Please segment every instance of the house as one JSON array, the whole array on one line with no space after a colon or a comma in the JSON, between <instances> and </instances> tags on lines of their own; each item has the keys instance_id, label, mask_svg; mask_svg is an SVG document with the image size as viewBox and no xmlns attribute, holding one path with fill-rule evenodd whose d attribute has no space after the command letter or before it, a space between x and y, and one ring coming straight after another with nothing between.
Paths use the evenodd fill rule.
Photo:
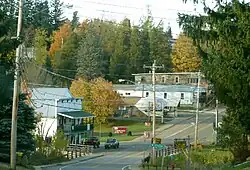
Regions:
<instances>
[{"instance_id":1,"label":"house","mask_svg":"<svg viewBox=\"0 0 250 170\"><path fill-rule=\"evenodd\" d=\"M197 86L179 85L155 85L155 90L156 98L161 98L167 100L174 100L172 99L178 100L180 101L180 105L194 105L192 104L196 103L196 96L198 91L198 87ZM154 96L153 95L153 89L152 85L138 85L135 90L138 91L143 92L146 98ZM199 88L200 98L200 103L205 102L206 94L206 89L205 87L201 87Z\"/></svg>"},{"instance_id":2,"label":"house","mask_svg":"<svg viewBox=\"0 0 250 170\"><path fill-rule=\"evenodd\" d=\"M57 115L57 128L63 130L65 135L72 145L73 144L82 144L83 140L87 138L88 137L93 135L94 125L94 120L95 116L93 114L82 111L71 111L67 112L59 112Z\"/></svg>"},{"instance_id":3,"label":"house","mask_svg":"<svg viewBox=\"0 0 250 170\"><path fill-rule=\"evenodd\" d=\"M156 109L162 113L161 110L164 109L175 108L178 106L188 106L196 104L197 98L198 87L197 86L185 85L155 85L156 94L157 108ZM115 90L124 98L128 99L133 98L137 98L138 102L132 104L135 107L143 113L148 114L149 107L150 108L152 108L153 94L152 89L153 91L152 85L150 84L140 84L138 85L119 85L114 86ZM200 99L200 103L204 103L206 100L206 87L200 87L199 89ZM124 113L127 108L122 108Z\"/></svg>"},{"instance_id":4,"label":"house","mask_svg":"<svg viewBox=\"0 0 250 170\"><path fill-rule=\"evenodd\" d=\"M198 82L198 72L175 72L171 73L155 73L156 84L161 85L187 85L196 86ZM144 73L132 74L134 77L136 79L133 81L137 84L152 84L152 73L150 72L148 73ZM200 86L204 87L208 87L208 81L205 79L204 75L201 74L200 82Z\"/></svg>"},{"instance_id":5,"label":"house","mask_svg":"<svg viewBox=\"0 0 250 170\"><path fill-rule=\"evenodd\" d=\"M29 91L31 91L31 103L34 108L36 112L41 114L41 120L38 124L36 133L43 136L45 138L54 136L56 132L59 128L63 130L65 134L72 143L77 143L81 142L81 140L87 136L92 135L94 127L94 114L84 112L82 106L83 98L74 98L70 92L68 88L33 88Z\"/></svg>"}]
</instances>

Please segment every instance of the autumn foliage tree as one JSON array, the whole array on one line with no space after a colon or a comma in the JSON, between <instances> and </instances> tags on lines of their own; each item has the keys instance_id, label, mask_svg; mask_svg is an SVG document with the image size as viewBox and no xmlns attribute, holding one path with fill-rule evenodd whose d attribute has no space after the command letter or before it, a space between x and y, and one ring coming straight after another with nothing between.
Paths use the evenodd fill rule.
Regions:
<instances>
[{"instance_id":1,"label":"autumn foliage tree","mask_svg":"<svg viewBox=\"0 0 250 170\"><path fill-rule=\"evenodd\" d=\"M197 71L200 67L201 62L201 58L198 56L197 49L193 44L193 43L192 39L181 33L173 47L172 58L173 68L175 72L192 72Z\"/></svg>"},{"instance_id":2,"label":"autumn foliage tree","mask_svg":"<svg viewBox=\"0 0 250 170\"><path fill-rule=\"evenodd\" d=\"M58 52L61 48L63 44L66 40L66 38L70 35L72 31L71 24L70 22L67 22L61 26L55 33L54 31L53 42L51 45L49 52L49 54L51 58L53 64L54 64L56 52Z\"/></svg>"},{"instance_id":3,"label":"autumn foliage tree","mask_svg":"<svg viewBox=\"0 0 250 170\"><path fill-rule=\"evenodd\" d=\"M112 116L114 113L122 103L122 100L119 94L114 91L113 88L112 83L105 80L105 79L101 78L97 78L89 82L85 80L80 78L80 79L73 81L71 86L70 89L71 93L76 97L83 97L84 99L83 103L84 107L84 111L88 112L93 113L96 117L97 122L102 123L104 123L108 117Z\"/></svg>"}]
</instances>

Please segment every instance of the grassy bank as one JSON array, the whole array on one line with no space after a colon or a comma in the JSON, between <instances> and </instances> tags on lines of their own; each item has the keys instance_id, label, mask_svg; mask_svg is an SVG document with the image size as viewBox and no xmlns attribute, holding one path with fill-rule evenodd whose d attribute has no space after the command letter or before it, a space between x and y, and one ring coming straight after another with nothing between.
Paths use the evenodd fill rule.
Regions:
<instances>
[{"instance_id":1,"label":"grassy bank","mask_svg":"<svg viewBox=\"0 0 250 170\"><path fill-rule=\"evenodd\" d=\"M144 134L144 131L151 131L152 129L152 127L145 126L145 122L143 121L137 121L129 120L123 119L125 120L113 120L106 124L99 125L95 125L94 136L100 136L101 134L101 142L106 141L110 132L112 132L113 135L113 137L117 138L117 140L122 141L129 141L141 136ZM132 132L132 136L128 136L127 134L122 135L114 134L111 129L115 126L124 126L128 127L127 132L131 131ZM156 124L156 128L157 128L161 125L160 124L158 121Z\"/></svg>"},{"instance_id":2,"label":"grassy bank","mask_svg":"<svg viewBox=\"0 0 250 170\"><path fill-rule=\"evenodd\" d=\"M230 151L224 150L220 148L212 146L208 146L196 151L191 151L191 169L205 169L209 168L215 170L221 170L225 168L230 166L233 160L233 156ZM177 169L181 169L181 170L186 168L186 158L185 154L181 153L172 157L164 157L164 170L168 168L167 167L171 168L172 162L174 165L176 170ZM153 170L160 169L161 167L162 161L162 157L160 157L156 159L156 163L154 167L152 164L152 161L149 165L149 170ZM148 169L147 165L145 168L140 167L142 168L140 169ZM249 165L244 165L247 166Z\"/></svg>"}]
</instances>

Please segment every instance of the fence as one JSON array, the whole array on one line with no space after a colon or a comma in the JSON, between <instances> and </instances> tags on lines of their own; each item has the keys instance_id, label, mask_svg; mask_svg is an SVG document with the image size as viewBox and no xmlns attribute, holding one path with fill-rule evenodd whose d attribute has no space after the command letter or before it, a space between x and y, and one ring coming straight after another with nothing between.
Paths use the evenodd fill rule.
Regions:
<instances>
[{"instance_id":1,"label":"fence","mask_svg":"<svg viewBox=\"0 0 250 170\"><path fill-rule=\"evenodd\" d=\"M79 157L86 156L84 155L89 155L93 153L93 147L88 145L69 145L67 148L66 153L67 151L66 156L69 159L73 159Z\"/></svg>"},{"instance_id":2,"label":"fence","mask_svg":"<svg viewBox=\"0 0 250 170\"><path fill-rule=\"evenodd\" d=\"M156 157L160 157L165 156L163 157L170 155L172 155L180 153L180 150L176 148L173 146L169 146L169 147L161 149L156 149L155 151L155 155Z\"/></svg>"}]
</instances>

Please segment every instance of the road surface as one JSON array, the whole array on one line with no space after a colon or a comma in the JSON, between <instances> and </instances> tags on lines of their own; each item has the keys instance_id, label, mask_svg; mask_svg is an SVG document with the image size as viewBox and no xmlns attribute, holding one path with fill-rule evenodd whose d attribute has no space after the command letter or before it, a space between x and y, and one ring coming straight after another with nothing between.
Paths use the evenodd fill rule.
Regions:
<instances>
[{"instance_id":1,"label":"road surface","mask_svg":"<svg viewBox=\"0 0 250 170\"><path fill-rule=\"evenodd\" d=\"M43 170L121 170L123 166L131 165L136 168L140 163L142 158L143 158L144 154L148 154L148 151L150 151L150 140L145 141L129 142L120 142L120 149L114 149L106 150L102 147L94 150L95 153L104 153L105 156L90 160L78 163L73 165L52 167L47 168L43 168ZM165 130L156 136L163 139L162 143L167 144L173 144L174 138L185 138L189 135L193 141L194 137L194 128L195 118L191 118L193 119L186 120L179 124L177 124L173 127L169 129ZM213 123L215 119L215 115L212 113L201 113L199 119L199 138L204 142L212 142L213 138ZM219 115L219 122L221 118Z\"/></svg>"}]
</instances>

